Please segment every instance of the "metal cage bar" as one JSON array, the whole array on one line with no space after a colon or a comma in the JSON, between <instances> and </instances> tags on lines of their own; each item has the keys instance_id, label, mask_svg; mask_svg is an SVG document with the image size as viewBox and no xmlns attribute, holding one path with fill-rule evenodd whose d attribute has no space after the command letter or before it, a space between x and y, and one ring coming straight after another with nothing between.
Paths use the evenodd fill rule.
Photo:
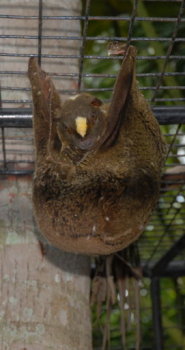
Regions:
<instances>
[{"instance_id":1,"label":"metal cage bar","mask_svg":"<svg viewBox=\"0 0 185 350\"><path fill-rule=\"evenodd\" d=\"M160 293L161 295L160 286L160 281L158 277L155 277L151 279L151 293L152 305L153 325L154 334L153 345L153 350L164 350L163 337L162 325L161 312L161 306Z\"/></svg>"}]
</instances>

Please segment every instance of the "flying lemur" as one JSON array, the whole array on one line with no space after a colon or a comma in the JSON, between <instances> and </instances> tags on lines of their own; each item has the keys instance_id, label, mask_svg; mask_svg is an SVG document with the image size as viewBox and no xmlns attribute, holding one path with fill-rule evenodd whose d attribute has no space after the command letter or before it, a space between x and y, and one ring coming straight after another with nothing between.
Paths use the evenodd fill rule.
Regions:
<instances>
[{"instance_id":1,"label":"flying lemur","mask_svg":"<svg viewBox=\"0 0 185 350\"><path fill-rule=\"evenodd\" d=\"M34 119L33 123L36 154L36 165L33 183L33 203L35 216L39 229L51 244L66 251L87 254L111 254L124 248L140 236L156 203L159 193L161 168L164 160L166 149L158 124L143 96L137 86L135 70L136 50L133 46L119 50L113 47L112 54L124 53L124 58L114 88L110 104L103 104L98 98L86 93L73 96L63 103L51 79L39 66L35 58L30 58L28 73L32 89L34 112Z\"/></svg>"}]
</instances>

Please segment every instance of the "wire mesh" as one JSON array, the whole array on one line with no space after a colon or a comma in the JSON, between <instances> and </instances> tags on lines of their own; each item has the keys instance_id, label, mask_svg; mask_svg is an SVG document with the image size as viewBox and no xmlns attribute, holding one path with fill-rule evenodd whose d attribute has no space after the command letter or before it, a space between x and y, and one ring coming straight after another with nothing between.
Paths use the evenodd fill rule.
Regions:
<instances>
[{"instance_id":1,"label":"wire mesh","mask_svg":"<svg viewBox=\"0 0 185 350\"><path fill-rule=\"evenodd\" d=\"M47 65L47 69L56 84L62 80L65 84L59 90L63 99L80 91L92 92L108 102L110 98L117 72L119 68L119 57L108 57L106 53L107 42L111 40L127 42L136 45L138 49L137 64L137 77L140 83L140 87L147 100L151 103L155 116L163 127L164 136L169 146L168 156L164 170L161 185L161 195L157 206L139 242L139 246L143 270L146 275L150 276L152 270L160 260L185 234L184 222L185 212L185 86L185 74L184 70L185 52L184 46L185 36L184 0L146 0L142 2L134 1L129 14L109 15L95 13L90 0L84 1L84 14L80 16L71 16L66 13L66 8L56 15L51 15L49 6L46 11L41 0L38 7L25 2L25 14L21 14L15 5L11 4L12 14L10 14L10 5L4 1L0 14L1 27L0 34L1 58L6 65L2 64L0 68L1 88L1 99L0 120L1 134L0 171L1 176L16 175L31 175L34 169L34 161L30 88L27 81L26 73L28 57L36 56L43 65ZM141 320L144 325L142 331L144 342L142 349L151 349L152 327L151 305L148 281L146 278L141 289ZM185 349L185 343L175 342L174 334L174 344L169 344L168 335L172 330L172 325L166 323L165 314L166 310L171 308L166 303L168 293L175 293L181 296L182 292L179 286L181 280L174 279L169 281L169 290L164 291L162 303L165 349ZM173 277L185 275L184 261L185 251L185 244L181 248L171 260L167 270L161 268L161 277L169 273ZM142 3L153 5L166 4L165 11L158 10L158 16L151 16L151 11L140 16ZM184 306L177 300L178 307L172 316L184 332ZM63 27L62 34L56 33L55 28L62 22L67 26L66 33ZM70 29L71 23L82 23L82 34L80 35L75 27ZM113 340L120 336L118 330L112 330ZM117 23L124 28L125 35L121 35L117 27ZM64 49L63 44L66 40L69 44L69 52ZM94 24L100 29L99 33L93 29ZM19 62L23 62L21 69L16 68ZM54 50L54 43L58 44L59 50ZM151 24L156 24L159 30L152 28ZM74 65L77 58L79 62L79 68ZM173 7L173 16L168 15ZM29 27L25 29L25 20ZM78 47L78 53L72 51ZM105 30L109 26L112 30ZM129 349L134 348L131 343ZM145 305L146 298L149 303ZM56 65L59 67L56 72Z\"/></svg>"}]
</instances>

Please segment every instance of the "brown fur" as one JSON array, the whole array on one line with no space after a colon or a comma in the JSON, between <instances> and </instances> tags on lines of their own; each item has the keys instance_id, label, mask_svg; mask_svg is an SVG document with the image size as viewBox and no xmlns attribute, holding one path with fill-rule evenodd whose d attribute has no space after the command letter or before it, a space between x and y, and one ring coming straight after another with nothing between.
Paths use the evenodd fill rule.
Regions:
<instances>
[{"instance_id":1,"label":"brown fur","mask_svg":"<svg viewBox=\"0 0 185 350\"><path fill-rule=\"evenodd\" d=\"M36 167L33 185L33 201L35 214L40 230L52 244L64 250L88 254L110 254L127 246L141 234L156 203L159 193L160 175L165 153L165 145L160 132L159 126L143 96L139 91L135 79L135 49L131 47L123 63L118 77L110 106L102 106L92 95L81 94L74 100L68 100L62 104L50 78L39 68L35 59L31 58L29 64L29 76L32 86L34 109L34 128L36 152ZM79 115L87 117L89 128L87 136L82 140L74 133L74 118Z\"/></svg>"}]
</instances>

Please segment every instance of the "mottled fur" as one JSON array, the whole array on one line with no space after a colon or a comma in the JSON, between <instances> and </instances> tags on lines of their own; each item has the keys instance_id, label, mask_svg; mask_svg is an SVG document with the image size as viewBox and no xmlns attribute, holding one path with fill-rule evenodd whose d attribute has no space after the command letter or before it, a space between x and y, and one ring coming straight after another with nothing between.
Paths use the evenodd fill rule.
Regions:
<instances>
[{"instance_id":1,"label":"mottled fur","mask_svg":"<svg viewBox=\"0 0 185 350\"><path fill-rule=\"evenodd\" d=\"M35 59L30 59L29 66L29 76L32 86L34 110L34 129L36 152L36 166L33 184L33 201L35 214L40 230L52 244L64 250L88 254L110 254L127 246L141 234L156 203L159 193L160 175L165 153L165 145L160 132L159 126L142 94L138 90L134 71L136 50L131 46L123 62L115 87L112 100L110 106L103 106L100 101L91 95L81 94L73 100L67 101L61 104L59 96L50 78L39 68ZM73 130L74 126L74 114L87 117L89 125L89 132L85 139L80 139Z\"/></svg>"}]
</instances>

